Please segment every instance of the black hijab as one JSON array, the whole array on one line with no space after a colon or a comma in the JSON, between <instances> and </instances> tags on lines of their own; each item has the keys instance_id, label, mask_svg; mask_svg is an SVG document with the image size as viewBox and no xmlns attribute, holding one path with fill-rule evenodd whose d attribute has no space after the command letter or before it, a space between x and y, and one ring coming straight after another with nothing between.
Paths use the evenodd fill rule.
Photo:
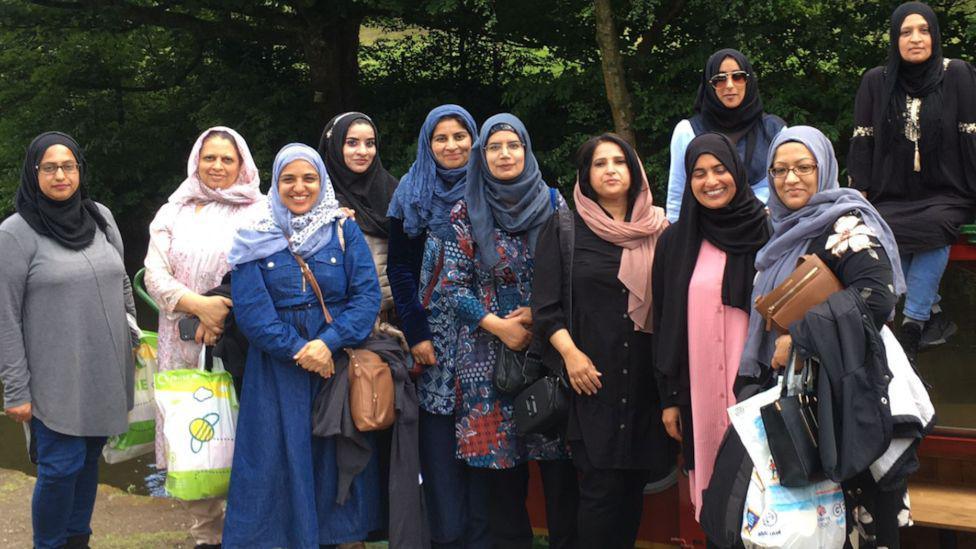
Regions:
<instances>
[{"instance_id":1,"label":"black hijab","mask_svg":"<svg viewBox=\"0 0 976 549\"><path fill-rule=\"evenodd\" d=\"M726 253L722 290L722 304L750 312L752 287L756 271L754 265L756 252L769 240L770 228L763 204L755 196L747 180L745 168L730 140L722 134L707 133L698 136L689 143L685 156L686 183L678 222L667 229L658 244L653 272L657 367L668 376L675 376L681 367L687 368L688 354L688 289L698 258L702 237ZM734 196L728 205L719 210L702 207L691 190L692 172L699 157L704 154L712 154L730 171L736 187Z\"/></svg>"},{"instance_id":2,"label":"black hijab","mask_svg":"<svg viewBox=\"0 0 976 549\"><path fill-rule=\"evenodd\" d=\"M703 71L694 107L702 126L706 132L717 132L728 136L733 142L737 142L743 137L748 138L745 163L748 167L756 148L755 132L760 129L764 112L754 68L744 54L735 49L727 48L716 51L709 57ZM719 73L721 64L728 57L734 58L741 70L748 73L745 96L741 104L733 109L727 108L719 99L709 81L714 76Z\"/></svg>"},{"instance_id":3,"label":"black hijab","mask_svg":"<svg viewBox=\"0 0 976 549\"><path fill-rule=\"evenodd\" d=\"M891 17L889 33L889 51L884 73L883 88L884 96L879 103L886 109L881 130L882 143L888 144L904 125L906 95L925 99L920 113L921 139L918 145L923 154L937 149L941 141L941 124L942 102L941 85L944 71L939 24L935 12L927 5L920 2L907 2L895 9ZM905 19L912 14L921 15L928 24L932 44L931 55L928 60L917 64L908 63L902 59L899 49L900 30ZM929 164L923 159L922 165Z\"/></svg>"},{"instance_id":4,"label":"black hijab","mask_svg":"<svg viewBox=\"0 0 976 549\"><path fill-rule=\"evenodd\" d=\"M329 121L325 127L319 143L318 150L323 159L335 191L336 196L341 205L353 209L356 213L356 221L364 233L385 239L389 237L389 220L386 214L398 180L383 168L379 152L379 136L375 124L367 115L357 112L348 112L336 116ZM350 125L364 122L368 124L375 130L377 152L369 168L363 174L357 174L348 168L343 157L343 147Z\"/></svg>"},{"instance_id":5,"label":"black hijab","mask_svg":"<svg viewBox=\"0 0 976 549\"><path fill-rule=\"evenodd\" d=\"M46 132L37 136L28 147L21 174L21 182L16 194L16 211L38 234L52 238L63 246L72 250L83 250L92 243L96 229L106 230L107 223L94 201L88 198L86 180L87 168L81 148L71 136L60 132ZM78 165L80 183L76 192L68 199L61 201L52 200L42 193L39 186L39 165L47 149L54 145L63 145L72 152Z\"/></svg>"}]
</instances>

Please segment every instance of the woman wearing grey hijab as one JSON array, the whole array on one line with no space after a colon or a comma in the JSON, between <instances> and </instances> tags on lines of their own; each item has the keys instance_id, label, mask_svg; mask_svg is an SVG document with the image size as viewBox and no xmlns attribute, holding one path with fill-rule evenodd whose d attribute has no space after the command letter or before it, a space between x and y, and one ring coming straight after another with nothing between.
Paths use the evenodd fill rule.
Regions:
<instances>
[{"instance_id":1,"label":"woman wearing grey hijab","mask_svg":"<svg viewBox=\"0 0 976 549\"><path fill-rule=\"evenodd\" d=\"M754 286L753 299L768 293L783 281L795 268L798 259L804 254L815 253L837 274L844 286L869 284L873 290L868 301L878 327L888 319L897 296L904 292L905 285L896 245L891 230L872 205L855 190L839 187L837 162L831 143L818 129L807 126L798 126L782 131L771 143L768 158L769 172L774 188L768 204L773 230L771 238L756 256L757 279ZM774 363L777 357L785 358L783 351L774 355L774 350L789 349L784 340L777 343L774 332L765 332L764 321L754 310L750 318L749 334L739 374L758 378L766 368L782 366L783 362ZM827 240L836 234L837 247L846 243L846 248L834 250L826 247ZM856 257L859 267L856 271L847 269L847 262ZM877 280L863 271L878 271ZM853 238L860 234L867 238Z\"/></svg>"},{"instance_id":2,"label":"woman wearing grey hijab","mask_svg":"<svg viewBox=\"0 0 976 549\"><path fill-rule=\"evenodd\" d=\"M829 267L845 288L855 288L866 309L865 316L879 332L891 315L898 296L904 292L905 284L893 234L876 210L856 190L838 187L838 166L831 143L819 130L806 126L796 126L785 130L773 139L768 154L769 177L774 190L768 203L773 229L771 239L756 255L757 274L752 300L770 292L791 274L802 254L815 254ZM910 459L893 476L876 481L869 470L858 472L841 483L847 497L848 527L857 527L862 539L862 547L898 547L898 526L907 525L907 476L918 462ZM760 378L788 363L796 327L812 315L791 325L791 333L780 335L775 331L765 331L765 320L754 309L750 315L748 335L738 375L745 378ZM797 344L801 355L807 351Z\"/></svg>"}]
</instances>

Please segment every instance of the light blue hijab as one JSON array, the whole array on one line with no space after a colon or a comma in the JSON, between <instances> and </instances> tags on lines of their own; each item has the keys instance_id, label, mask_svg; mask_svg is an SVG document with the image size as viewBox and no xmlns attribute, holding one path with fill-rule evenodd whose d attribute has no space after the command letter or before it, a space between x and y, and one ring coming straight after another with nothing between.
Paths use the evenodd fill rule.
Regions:
<instances>
[{"instance_id":1,"label":"light blue hijab","mask_svg":"<svg viewBox=\"0 0 976 549\"><path fill-rule=\"evenodd\" d=\"M442 167L436 162L431 149L431 139L433 131L442 119L449 116L457 116L462 119L473 140L477 133L477 125L471 115L462 107L452 104L446 104L434 108L427 116L418 136L418 145L416 159L408 171L401 179L388 208L387 216L402 220L405 233L412 238L418 236L428 229L436 230L448 226L450 210L464 196L466 167L447 169Z\"/></svg>"},{"instance_id":2,"label":"light blue hijab","mask_svg":"<svg viewBox=\"0 0 976 549\"><path fill-rule=\"evenodd\" d=\"M287 248L304 258L311 257L330 241L333 235L333 222L344 217L322 159L315 149L301 143L292 143L283 147L276 155L273 166L272 184L268 197L268 208L266 213L255 223L238 231L228 257L228 262L234 267L253 260L262 259ZM284 167L296 160L305 160L314 166L321 179L321 190L315 206L306 214L294 215L281 201L278 186L279 177Z\"/></svg>"},{"instance_id":3,"label":"light blue hijab","mask_svg":"<svg viewBox=\"0 0 976 549\"><path fill-rule=\"evenodd\" d=\"M467 186L464 196L473 230L473 237L478 248L479 259L485 267L493 267L500 259L495 247L493 231L496 227L510 234L527 233L529 249L534 251L538 232L553 213L552 201L549 188L543 180L537 161L532 151L531 140L523 123L515 115L503 113L492 116L484 122L478 141L474 145L468 165ZM492 176L487 166L485 146L497 125L506 125L514 129L524 145L524 170L515 179L503 181Z\"/></svg>"},{"instance_id":4,"label":"light blue hijab","mask_svg":"<svg viewBox=\"0 0 976 549\"><path fill-rule=\"evenodd\" d=\"M891 230L874 207L856 189L840 188L838 181L838 166L832 145L825 135L817 129L809 126L796 126L782 130L771 142L767 157L766 167L772 166L777 148L786 142L800 142L813 153L818 165L818 189L805 206L794 211L785 206L773 188L767 205L772 223L773 233L766 245L757 252L755 266L758 271L751 300L768 293L785 280L795 268L798 259L807 252L810 242L819 237L842 216L852 210L860 211L864 223L873 230L892 264L896 296L904 293L906 287L897 246ZM760 314L753 309L750 314L748 336L741 360L739 374L756 378L770 363L777 335L775 331L765 331L765 323Z\"/></svg>"}]
</instances>

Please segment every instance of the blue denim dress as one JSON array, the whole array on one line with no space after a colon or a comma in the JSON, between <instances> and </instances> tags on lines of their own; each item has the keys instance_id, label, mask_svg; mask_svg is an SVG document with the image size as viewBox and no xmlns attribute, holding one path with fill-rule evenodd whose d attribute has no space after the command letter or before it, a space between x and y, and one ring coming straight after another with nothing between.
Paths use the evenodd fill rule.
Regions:
<instances>
[{"instance_id":1,"label":"blue denim dress","mask_svg":"<svg viewBox=\"0 0 976 549\"><path fill-rule=\"evenodd\" d=\"M336 441L312 436L311 428L312 405L324 379L299 367L292 358L309 339L322 339L334 353L345 347L355 346L369 335L380 306L381 295L373 261L360 229L349 219L342 225L347 249L343 252L336 238L307 260L319 284L334 321L328 325L312 289L304 283L298 265L288 250L240 266L232 273L232 295L237 323L249 342L223 540L223 547L254 549L284 547L295 549L316 548L320 545L364 540L368 532L379 527L379 480L375 453L366 469L354 479L348 500L341 506L336 503L337 478Z\"/></svg>"}]
</instances>

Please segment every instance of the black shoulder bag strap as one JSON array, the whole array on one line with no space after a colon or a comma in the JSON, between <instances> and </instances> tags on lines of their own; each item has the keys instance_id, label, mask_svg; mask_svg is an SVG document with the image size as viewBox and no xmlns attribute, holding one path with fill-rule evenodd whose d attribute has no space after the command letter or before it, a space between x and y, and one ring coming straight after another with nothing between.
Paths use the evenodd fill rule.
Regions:
<instances>
[{"instance_id":1,"label":"black shoulder bag strap","mask_svg":"<svg viewBox=\"0 0 976 549\"><path fill-rule=\"evenodd\" d=\"M558 219L558 236L562 262L562 287L565 319L568 330L572 332L572 277L575 240L575 223L573 211L566 209L561 209L556 212Z\"/></svg>"}]
</instances>

